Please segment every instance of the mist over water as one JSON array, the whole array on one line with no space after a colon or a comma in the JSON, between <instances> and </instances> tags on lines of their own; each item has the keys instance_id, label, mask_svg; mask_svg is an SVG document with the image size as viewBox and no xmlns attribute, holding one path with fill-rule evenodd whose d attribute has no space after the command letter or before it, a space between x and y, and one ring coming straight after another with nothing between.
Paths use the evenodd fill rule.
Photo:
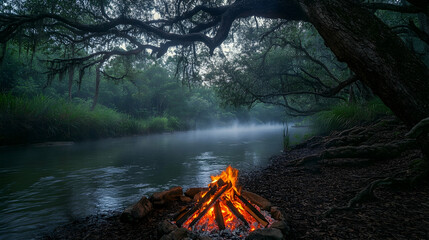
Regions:
<instances>
[{"instance_id":1,"label":"mist over water","mask_svg":"<svg viewBox=\"0 0 429 240\"><path fill-rule=\"evenodd\" d=\"M148 196L152 193L180 185L186 188L207 185L210 181L210 175L220 174L229 164L243 172L268 164L268 158L282 150L283 124L243 125L236 124L232 126L183 132L90 141L58 146L37 146L0 148L0 239L28 239L74 219L111 210L120 210L138 200L144 195ZM297 138L308 132L307 128L289 128L289 134Z\"/></svg>"}]
</instances>

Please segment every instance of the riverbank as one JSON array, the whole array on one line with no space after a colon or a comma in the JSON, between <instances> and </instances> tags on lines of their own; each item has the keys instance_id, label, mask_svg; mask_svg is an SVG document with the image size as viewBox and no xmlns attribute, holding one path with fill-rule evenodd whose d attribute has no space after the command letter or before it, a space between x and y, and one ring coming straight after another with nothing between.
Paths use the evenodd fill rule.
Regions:
<instances>
[{"instance_id":1,"label":"riverbank","mask_svg":"<svg viewBox=\"0 0 429 240\"><path fill-rule=\"evenodd\" d=\"M281 155L273 157L271 167L252 173L250 177L244 177L241 182L246 188L270 200L273 204L281 208L292 231L288 239L429 239L429 187L428 180L419 185L398 187L379 186L374 192L375 198L369 199L348 210L332 212L328 217L326 213L333 208L346 206L351 199L372 182L392 176L403 177L410 174L407 170L421 158L421 152L411 145L406 149L396 152L393 148L384 153L387 157L377 156L373 158L368 156L360 157L352 152L349 158L345 152L336 157L325 154L326 158L313 161L307 156L317 156L328 149L342 149L353 146L382 146L386 146L391 143L404 141L406 128L393 118L387 118L365 127L355 127L350 130L334 133L326 137L316 137ZM304 158L306 162L299 161Z\"/></svg>"},{"instance_id":2,"label":"riverbank","mask_svg":"<svg viewBox=\"0 0 429 240\"><path fill-rule=\"evenodd\" d=\"M347 205L348 201L373 181L393 176L406 177L411 164L416 164L422 156L411 140L404 150L398 151L404 142L406 128L394 118L386 118L366 126L359 126L340 132L336 132L326 137L315 137L285 153L271 158L272 163L268 167L252 172L242 174L240 182L244 189L254 192L270 200L272 204L281 208L291 229L288 239L429 239L429 185L427 180L420 184L399 189L381 186L375 190L375 199L358 204L354 209L333 212L328 216L324 215L330 209ZM43 237L45 239L158 239L162 236L157 231L158 222L168 218L180 207L175 205L168 209L152 211L145 220L139 223L122 223L119 218L121 212L113 212L109 214L89 217L58 228L53 232ZM341 157L327 154L327 149L344 150L344 147L358 147L357 146L394 147L374 158L361 152L359 156L352 154L363 149L357 150L347 157L343 150ZM322 153L325 158L319 158Z\"/></svg>"},{"instance_id":3,"label":"riverbank","mask_svg":"<svg viewBox=\"0 0 429 240\"><path fill-rule=\"evenodd\" d=\"M99 105L94 110L90 110L91 103L87 101L77 102L70 102L64 99L55 99L43 96L39 96L31 98L24 98L13 96L9 94L0 94L0 145L8 145L27 144L62 141L77 141L89 139L95 139L164 132L168 131L181 130L182 126L178 119L173 117L154 117L146 119L138 119L109 108Z\"/></svg>"}]
</instances>

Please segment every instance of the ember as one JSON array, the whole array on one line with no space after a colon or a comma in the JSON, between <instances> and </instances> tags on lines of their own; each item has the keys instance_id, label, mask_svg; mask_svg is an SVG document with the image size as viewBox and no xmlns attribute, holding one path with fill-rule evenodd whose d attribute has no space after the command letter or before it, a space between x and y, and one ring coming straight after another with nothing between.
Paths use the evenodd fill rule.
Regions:
<instances>
[{"instance_id":1,"label":"ember","mask_svg":"<svg viewBox=\"0 0 429 240\"><path fill-rule=\"evenodd\" d=\"M250 232L260 228L265 228L274 221L266 212L264 216L258 206L254 205L241 195L241 188L238 184L238 170L228 166L227 169L217 176L211 176L212 181L209 185L209 189L203 195L193 208L183 210L175 219L176 225L192 230L206 231L209 232L227 229L233 231L238 229Z\"/></svg>"}]
</instances>

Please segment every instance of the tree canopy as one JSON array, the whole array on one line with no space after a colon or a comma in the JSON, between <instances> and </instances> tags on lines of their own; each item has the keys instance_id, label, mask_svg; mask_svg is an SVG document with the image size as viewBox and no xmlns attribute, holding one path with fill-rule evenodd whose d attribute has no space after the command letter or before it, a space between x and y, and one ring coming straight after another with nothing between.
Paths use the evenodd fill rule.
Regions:
<instances>
[{"instance_id":1,"label":"tree canopy","mask_svg":"<svg viewBox=\"0 0 429 240\"><path fill-rule=\"evenodd\" d=\"M5 50L8 42L13 41L25 45L34 53L40 43L49 43L45 50L49 51L56 47L67 46L68 51L61 57L48 58L51 73L61 75L79 68L79 79L90 67L95 67L100 74L105 73L104 65L116 57L135 56L139 58L161 57L166 54L176 56L176 60L181 70L177 72L186 77L195 76L198 72L201 63L197 57L212 55L219 46L240 31L251 17L257 17L251 27L268 26L265 36L282 31L283 22L298 21L311 23L322 37L324 42L341 62L345 62L358 79L377 95L403 120L411 126L429 114L429 102L428 95L429 87L427 66L404 43L397 35L405 31L416 36L427 44L427 26L421 25L417 27L414 20L400 26L389 27L375 15L373 11L384 10L409 14L417 14L427 22L428 2L423 0L393 1L381 1L331 0L327 1L315 0L268 0L264 1L248 0L226 1L165 0L153 1L138 0L86 1L5 1L1 7L0 22L0 42ZM357 79L353 78L339 81L337 85L320 86L316 92L322 96L333 96L349 83ZM283 45L294 46L296 51L303 46L293 44L287 32L283 36Z\"/></svg>"}]
</instances>

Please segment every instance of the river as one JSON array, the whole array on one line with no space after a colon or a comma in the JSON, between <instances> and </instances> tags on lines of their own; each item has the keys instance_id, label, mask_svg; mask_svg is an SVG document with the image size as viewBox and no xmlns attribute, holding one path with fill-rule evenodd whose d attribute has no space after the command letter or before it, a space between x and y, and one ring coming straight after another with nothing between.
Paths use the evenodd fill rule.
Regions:
<instances>
[{"instance_id":1,"label":"river","mask_svg":"<svg viewBox=\"0 0 429 240\"><path fill-rule=\"evenodd\" d=\"M250 125L172 133L98 140L52 146L38 145L0 148L0 239L30 239L47 232L58 226L83 217L108 211L122 209L138 200L144 195L148 196L154 192L164 190L174 186L192 187L205 186L210 182L210 175L216 175L230 165L244 172L266 165L270 156L280 153L282 149L282 125ZM307 128L290 128L291 139L299 139L307 132Z\"/></svg>"}]
</instances>

